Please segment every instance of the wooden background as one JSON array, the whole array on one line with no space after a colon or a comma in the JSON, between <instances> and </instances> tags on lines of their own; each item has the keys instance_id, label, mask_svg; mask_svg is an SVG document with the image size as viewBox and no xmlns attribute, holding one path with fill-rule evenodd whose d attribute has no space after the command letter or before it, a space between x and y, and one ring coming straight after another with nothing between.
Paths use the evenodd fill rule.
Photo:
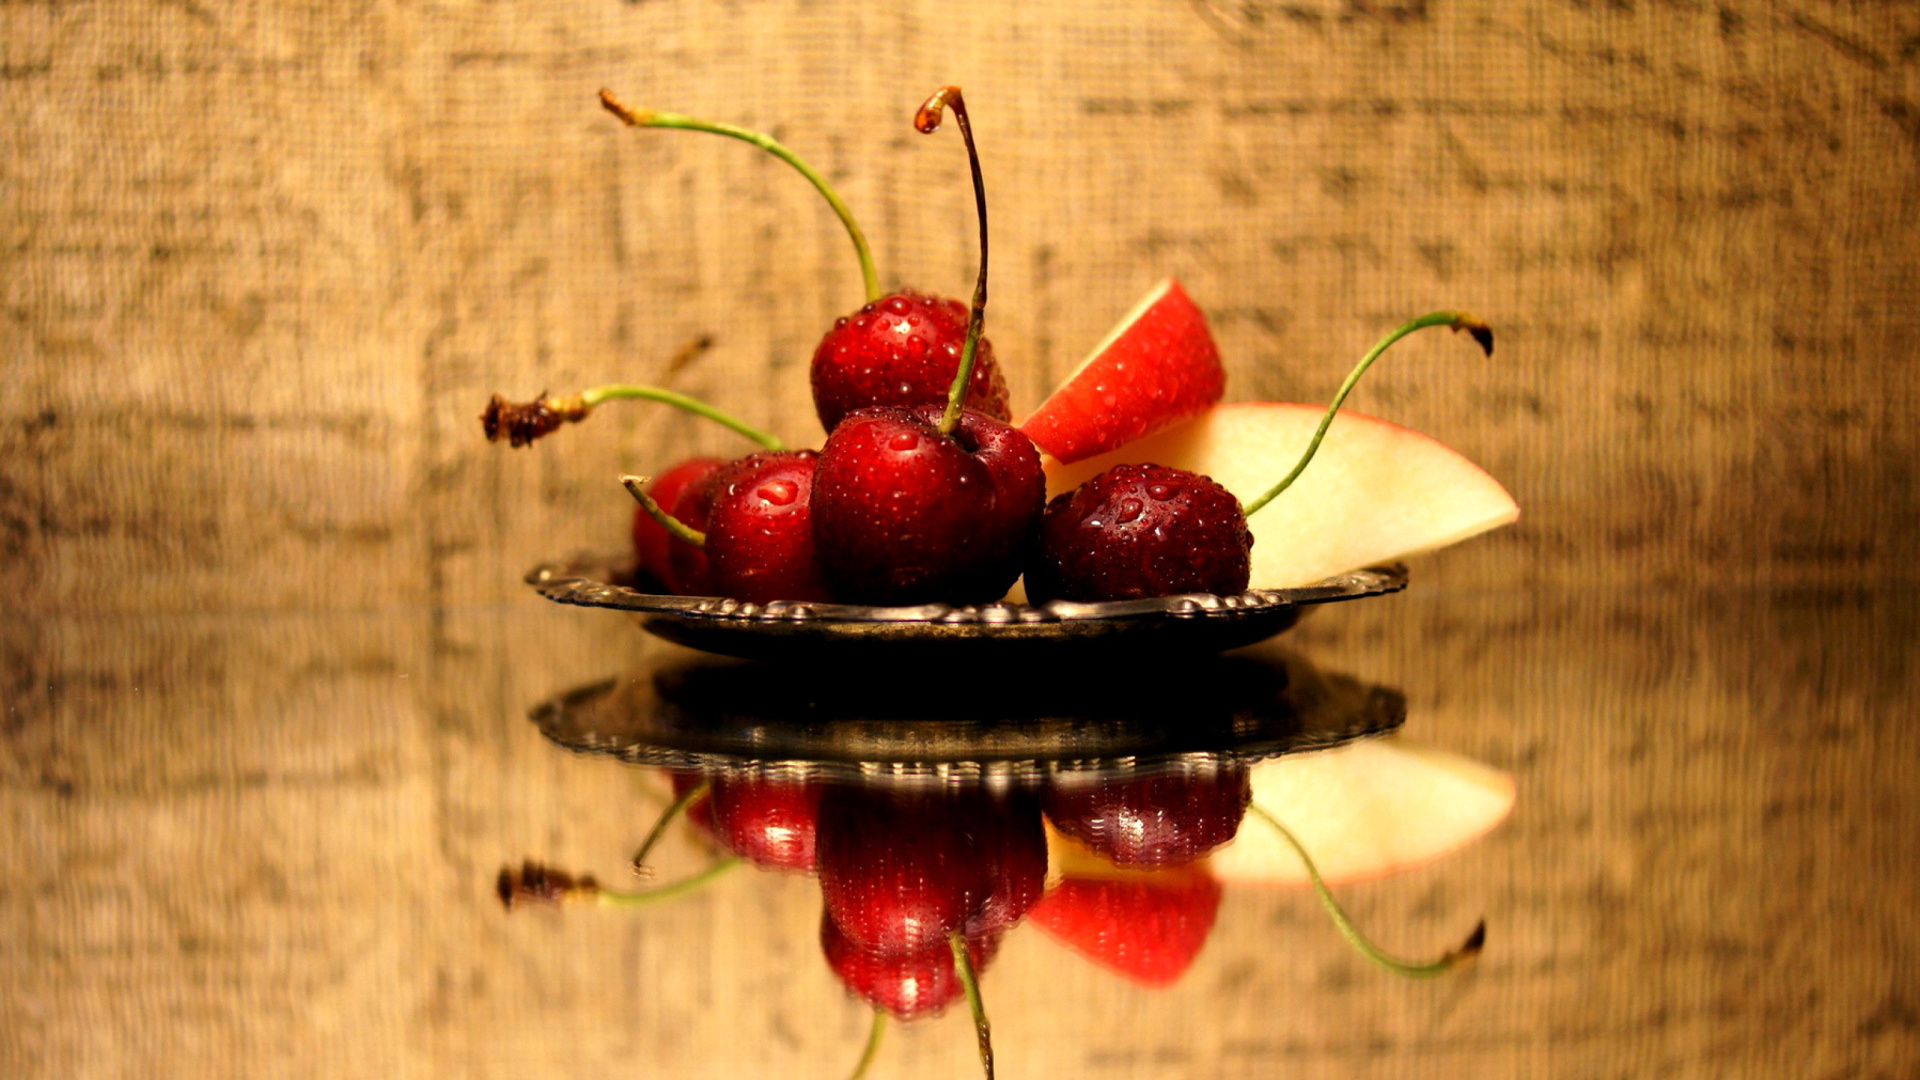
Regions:
<instances>
[{"instance_id":1,"label":"wooden background","mask_svg":"<svg viewBox=\"0 0 1920 1080\"><path fill-rule=\"evenodd\" d=\"M1323 400L1364 346L1404 317L1441 306L1475 310L1499 330L1493 361L1447 334L1408 341L1370 375L1353 404L1447 440L1504 480L1525 509L1518 526L1426 562L1394 612L1314 620L1299 641L1328 666L1405 690L1419 735L1518 771L1524 798L1512 826L1455 862L1351 899L1410 952L1485 914L1507 940L1467 979L1409 988L1358 968L1302 896L1231 898L1206 968L1169 998L1126 994L1029 941L1012 942L995 975L1009 1075L1910 1075L1920 1054L1912 677L1920 524L1914 469L1920 291L1920 10L1894 3L1139 0L1123 3L481 3L0 0L0 750L0 1074L27 1076L840 1074L863 1026L818 963L806 883L762 879L651 920L503 918L485 896L495 866L529 853L612 875L655 793L623 772L547 749L522 719L539 698L645 660L632 636L529 599L518 577L540 558L619 542L629 507L616 475L738 443L658 409L617 407L529 452L485 445L475 420L485 397L663 377L675 351L706 334L715 346L674 381L801 442L817 439L804 368L822 329L861 298L839 226L795 175L744 145L687 133L627 130L597 108L594 93L770 130L831 175L874 239L885 281L963 295L972 281L974 220L958 136L912 134L911 109L941 83L966 86L990 187L995 258L989 330L1022 412L1156 279L1174 273L1212 317L1237 399ZM964 1023L906 1035L893 1067L968 1076Z\"/></svg>"}]
</instances>

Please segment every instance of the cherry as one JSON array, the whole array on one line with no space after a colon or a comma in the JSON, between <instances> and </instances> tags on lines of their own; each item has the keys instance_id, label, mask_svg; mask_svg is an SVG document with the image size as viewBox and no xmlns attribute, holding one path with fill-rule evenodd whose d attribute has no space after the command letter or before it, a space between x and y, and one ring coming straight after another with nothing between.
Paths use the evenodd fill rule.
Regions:
<instances>
[{"instance_id":1,"label":"cherry","mask_svg":"<svg viewBox=\"0 0 1920 1080\"><path fill-rule=\"evenodd\" d=\"M1222 485L1196 473L1155 465L1118 465L1046 504L1035 560L1026 576L1026 595L1036 604L1058 599L1085 602L1133 599L1199 591L1233 596L1248 585L1253 534L1244 521L1287 489L1311 462L1341 406L1365 370L1396 341L1424 327L1441 326L1467 331L1489 356L1492 351L1492 330L1472 316L1457 312L1435 312L1404 323L1375 344L1350 372L1333 399L1308 446L1289 474L1244 508Z\"/></svg>"},{"instance_id":2,"label":"cherry","mask_svg":"<svg viewBox=\"0 0 1920 1080\"><path fill-rule=\"evenodd\" d=\"M1236 497L1208 477L1158 464L1123 464L1048 502L1040 525L1039 555L1027 569L1025 587L1030 600L1122 600L1190 593L1237 595L1248 587L1253 536Z\"/></svg>"},{"instance_id":3,"label":"cherry","mask_svg":"<svg viewBox=\"0 0 1920 1080\"><path fill-rule=\"evenodd\" d=\"M815 491L816 536L825 574L838 599L867 604L984 603L1001 597L1021 572L1045 497L1038 452L1026 436L1002 421L962 407L978 357L988 280L988 234L983 180L964 102L957 87L944 87L921 105L914 126L925 134L938 129L944 108L951 106L965 140L974 185L981 257L965 338L945 406L870 407L849 413L836 425L822 449Z\"/></svg>"},{"instance_id":4,"label":"cherry","mask_svg":"<svg viewBox=\"0 0 1920 1080\"><path fill-rule=\"evenodd\" d=\"M875 405L911 406L944 401L959 368L968 325L968 309L961 301L903 290L869 303L850 316L839 318L814 352L810 373L815 408L824 429L831 432L849 412ZM964 401L965 406L1004 421L1011 419L1008 390L993 358L990 344L983 338L978 342L974 366Z\"/></svg>"},{"instance_id":5,"label":"cherry","mask_svg":"<svg viewBox=\"0 0 1920 1080\"><path fill-rule=\"evenodd\" d=\"M848 938L832 918L823 912L819 940L830 968L850 993L902 1021L937 1015L963 994L963 984L956 971L954 953L945 939L910 953L882 954L865 951ZM968 955L976 973L983 971L996 952L1000 941L997 933L966 937Z\"/></svg>"},{"instance_id":6,"label":"cherry","mask_svg":"<svg viewBox=\"0 0 1920 1080\"><path fill-rule=\"evenodd\" d=\"M1035 801L1017 796L1002 802L995 802L968 814L956 823L972 835L986 862L989 882L987 894L963 928L970 941L980 935L996 935L1014 927L1039 900L1044 890L1048 863L1047 841L1039 807Z\"/></svg>"},{"instance_id":7,"label":"cherry","mask_svg":"<svg viewBox=\"0 0 1920 1080\"><path fill-rule=\"evenodd\" d=\"M1056 783L1048 789L1044 801L1046 815L1058 830L1121 867L1154 868L1190 864L1235 836L1251 798L1250 776L1244 763L1230 762L1206 773L1173 773L1136 777Z\"/></svg>"},{"instance_id":8,"label":"cherry","mask_svg":"<svg viewBox=\"0 0 1920 1080\"><path fill-rule=\"evenodd\" d=\"M815 870L815 837L821 791L818 784L760 774L712 776L709 802L713 832L726 849L763 868L808 872Z\"/></svg>"},{"instance_id":9,"label":"cherry","mask_svg":"<svg viewBox=\"0 0 1920 1080\"><path fill-rule=\"evenodd\" d=\"M673 584L705 594L713 593L752 603L783 601L822 601L831 599L815 556L812 499L816 453L806 450L759 453L726 464L712 473L701 487L684 490L670 510L659 505L645 488L645 479L628 475L621 480L645 512L674 537L668 560Z\"/></svg>"},{"instance_id":10,"label":"cherry","mask_svg":"<svg viewBox=\"0 0 1920 1080\"><path fill-rule=\"evenodd\" d=\"M936 947L952 933L964 931L969 936L996 933L1012 927L1039 898L1046 873L1046 846L1038 806L1028 799L997 799L981 791L946 792L834 786L821 795L816 843L816 862L827 912L849 940L868 953L899 956Z\"/></svg>"},{"instance_id":11,"label":"cherry","mask_svg":"<svg viewBox=\"0 0 1920 1080\"><path fill-rule=\"evenodd\" d=\"M902 291L882 297L869 245L847 206L823 176L770 136L743 128L655 110L633 109L602 89L601 105L631 126L695 130L735 138L762 148L798 170L832 207L852 241L861 267L867 303L855 313L837 320L816 348L811 370L816 409L824 429L830 431L846 413L865 406L887 404L913 405L943 399L958 369L967 328L966 307L957 301ZM1006 386L984 340L965 397L968 405L1003 419L1010 419Z\"/></svg>"},{"instance_id":12,"label":"cherry","mask_svg":"<svg viewBox=\"0 0 1920 1080\"><path fill-rule=\"evenodd\" d=\"M964 410L950 435L940 432L941 407L932 405L909 409L885 407L858 410L840 423L821 450L814 490L814 528L823 572L837 600L864 604L985 603L1000 598L1019 576L1044 504L1044 478L1037 449L1018 429L982 414Z\"/></svg>"},{"instance_id":13,"label":"cherry","mask_svg":"<svg viewBox=\"0 0 1920 1080\"><path fill-rule=\"evenodd\" d=\"M636 506L632 526L632 538L640 570L651 577L670 593L677 591L667 584L672 575L669 554L671 547L676 543L667 530L642 508ZM662 506L673 506L685 490L703 485L712 474L724 464L720 458L697 457L676 464L647 485L647 492Z\"/></svg>"},{"instance_id":14,"label":"cherry","mask_svg":"<svg viewBox=\"0 0 1920 1080\"><path fill-rule=\"evenodd\" d=\"M817 455L810 450L755 454L725 466L708 480L712 501L708 512L705 549L709 589L716 594L759 604L776 600L823 601L830 598L815 555L812 515L812 492Z\"/></svg>"},{"instance_id":15,"label":"cherry","mask_svg":"<svg viewBox=\"0 0 1920 1080\"><path fill-rule=\"evenodd\" d=\"M881 955L904 955L939 946L979 910L991 890L994 874L970 836L952 821L957 800L932 793L835 786L823 793L816 839L816 860L826 911L850 941L866 952Z\"/></svg>"},{"instance_id":16,"label":"cherry","mask_svg":"<svg viewBox=\"0 0 1920 1080\"><path fill-rule=\"evenodd\" d=\"M717 491L716 480L724 465L708 475L706 481L683 488L672 503L660 508L682 528L677 530L659 517L654 518L671 535L666 572L662 577L669 593L685 596L711 596L708 559L703 540ZM642 511L653 515L648 506L650 499L641 501Z\"/></svg>"}]
</instances>

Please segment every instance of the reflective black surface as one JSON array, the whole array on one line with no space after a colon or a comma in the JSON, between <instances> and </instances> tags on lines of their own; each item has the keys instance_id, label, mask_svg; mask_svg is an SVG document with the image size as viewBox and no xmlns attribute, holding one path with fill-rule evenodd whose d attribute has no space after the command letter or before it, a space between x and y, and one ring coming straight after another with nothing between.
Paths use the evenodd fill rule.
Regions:
<instances>
[{"instance_id":1,"label":"reflective black surface","mask_svg":"<svg viewBox=\"0 0 1920 1080\"><path fill-rule=\"evenodd\" d=\"M987 683L941 668L888 667L860 669L677 656L644 670L570 691L535 707L531 717L544 735L568 749L608 754L631 763L706 769L759 765L828 778L989 775L1030 779L1069 769L1131 774L1203 759L1248 761L1328 747L1397 728L1405 717L1405 699L1393 690L1322 672L1297 655L1267 650L1153 662L1142 668L1110 666L996 669Z\"/></svg>"}]
</instances>

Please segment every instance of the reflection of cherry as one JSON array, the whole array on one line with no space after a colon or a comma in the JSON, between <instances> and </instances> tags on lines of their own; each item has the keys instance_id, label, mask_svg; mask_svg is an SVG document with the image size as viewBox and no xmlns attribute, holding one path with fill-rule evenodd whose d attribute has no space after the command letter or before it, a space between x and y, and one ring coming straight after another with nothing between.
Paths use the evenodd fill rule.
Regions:
<instances>
[{"instance_id":1,"label":"reflection of cherry","mask_svg":"<svg viewBox=\"0 0 1920 1080\"><path fill-rule=\"evenodd\" d=\"M905 955L943 946L949 934L964 929L982 932L1010 927L1037 897L1045 874L1045 846L1037 811L1030 803L997 801L983 793L904 792L856 787L830 787L821 798L817 839L817 865L827 912L848 940L864 951L879 955Z\"/></svg>"},{"instance_id":2,"label":"reflection of cherry","mask_svg":"<svg viewBox=\"0 0 1920 1080\"><path fill-rule=\"evenodd\" d=\"M815 831L820 795L818 784L761 773L704 776L699 772L675 771L670 774L675 799L683 798L705 780L709 792L686 807L686 818L730 852L766 869L811 872L814 868Z\"/></svg>"},{"instance_id":3,"label":"reflection of cherry","mask_svg":"<svg viewBox=\"0 0 1920 1080\"><path fill-rule=\"evenodd\" d=\"M765 868L811 872L815 867L815 836L820 794L818 785L757 774L713 778L710 799L715 831L724 847L756 864Z\"/></svg>"},{"instance_id":4,"label":"reflection of cherry","mask_svg":"<svg viewBox=\"0 0 1920 1080\"><path fill-rule=\"evenodd\" d=\"M1188 864L1234 837L1252 795L1246 765L1234 761L1209 772L1056 783L1045 795L1045 812L1057 829L1120 866L1147 868Z\"/></svg>"},{"instance_id":5,"label":"reflection of cherry","mask_svg":"<svg viewBox=\"0 0 1920 1080\"><path fill-rule=\"evenodd\" d=\"M900 1020L936 1015L961 995L964 987L955 970L954 953L945 939L917 951L885 956L863 950L847 938L831 917L823 912L820 934L821 945L831 969L849 992ZM968 936L968 954L976 974L982 971L998 949L999 935Z\"/></svg>"}]
</instances>

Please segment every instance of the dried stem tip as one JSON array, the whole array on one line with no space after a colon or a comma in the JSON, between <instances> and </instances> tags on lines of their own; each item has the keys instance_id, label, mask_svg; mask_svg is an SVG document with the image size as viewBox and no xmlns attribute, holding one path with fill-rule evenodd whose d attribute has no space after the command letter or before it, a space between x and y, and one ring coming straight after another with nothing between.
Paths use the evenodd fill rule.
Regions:
<instances>
[{"instance_id":1,"label":"dried stem tip","mask_svg":"<svg viewBox=\"0 0 1920 1080\"><path fill-rule=\"evenodd\" d=\"M510 866L501 868L496 884L496 891L503 905L510 910L518 903L536 903L557 904L563 900L578 896L591 896L599 891L600 886L590 874L576 878L568 873L528 860L517 869Z\"/></svg>"},{"instance_id":2,"label":"dried stem tip","mask_svg":"<svg viewBox=\"0 0 1920 1080\"><path fill-rule=\"evenodd\" d=\"M960 87L948 85L939 89L922 104L916 112L913 125L920 133L931 134L942 125L944 110L950 102L960 98L961 91Z\"/></svg>"},{"instance_id":3,"label":"dried stem tip","mask_svg":"<svg viewBox=\"0 0 1920 1080\"><path fill-rule=\"evenodd\" d=\"M524 446L570 422L578 422L587 416L591 408L578 398L557 399L548 397L543 393L538 399L523 403L508 402L498 394L493 395L480 419L487 439L494 443L505 437L513 447Z\"/></svg>"},{"instance_id":4,"label":"dried stem tip","mask_svg":"<svg viewBox=\"0 0 1920 1080\"><path fill-rule=\"evenodd\" d=\"M654 110L635 110L619 100L609 89L602 88L599 92L599 98L604 108L630 126L646 126L650 124L654 114Z\"/></svg>"}]
</instances>

